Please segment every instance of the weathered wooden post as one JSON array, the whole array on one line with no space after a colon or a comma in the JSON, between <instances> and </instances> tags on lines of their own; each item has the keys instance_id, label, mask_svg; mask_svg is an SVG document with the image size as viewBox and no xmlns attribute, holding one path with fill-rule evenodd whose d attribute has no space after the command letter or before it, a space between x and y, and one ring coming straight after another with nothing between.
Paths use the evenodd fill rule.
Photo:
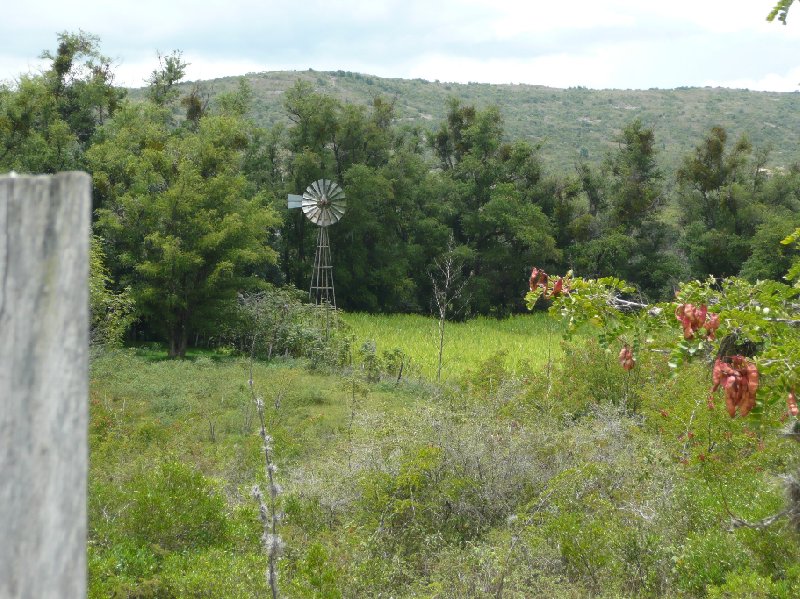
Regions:
<instances>
[{"instance_id":1,"label":"weathered wooden post","mask_svg":"<svg viewBox=\"0 0 800 599\"><path fill-rule=\"evenodd\" d=\"M86 596L86 534L88 370L88 263L92 179L85 173L71 172L48 176L0 176L0 598L82 598Z\"/></svg>"}]
</instances>

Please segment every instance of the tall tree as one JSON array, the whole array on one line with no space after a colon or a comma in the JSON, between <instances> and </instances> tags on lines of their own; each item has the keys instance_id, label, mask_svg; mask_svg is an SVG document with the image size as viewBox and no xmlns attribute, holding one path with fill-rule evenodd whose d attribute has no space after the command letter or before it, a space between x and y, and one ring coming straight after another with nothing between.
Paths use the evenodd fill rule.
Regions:
<instances>
[{"instance_id":1,"label":"tall tree","mask_svg":"<svg viewBox=\"0 0 800 599\"><path fill-rule=\"evenodd\" d=\"M242 162L249 140L249 127L240 115L223 112L201 116L196 126L173 127L169 109L154 103L128 105L103 128L101 141L93 146L88 154L97 193L104 198L104 207L99 210L98 228L103 232L121 282L130 286L138 311L153 328L161 330L169 342L170 356L184 356L191 333L212 331L219 322L222 308L234 299L237 291L259 285L253 274L275 260L276 253L266 245L268 229L277 223L264 194L252 196L242 172Z\"/></svg>"},{"instance_id":2,"label":"tall tree","mask_svg":"<svg viewBox=\"0 0 800 599\"><path fill-rule=\"evenodd\" d=\"M605 164L606 177L584 167L579 169L580 186L587 196L588 218L574 221L585 229L569 252L572 264L577 273L587 276L618 276L637 284L641 292L648 296L659 297L667 296L683 271L679 257L672 251L676 238L676 231L660 217L663 204L662 175L657 166L655 137L652 128L646 128L638 118L626 126L617 139L618 148L607 157Z\"/></svg>"},{"instance_id":3,"label":"tall tree","mask_svg":"<svg viewBox=\"0 0 800 599\"><path fill-rule=\"evenodd\" d=\"M681 166L677 172L677 181L682 187L681 201L683 224L690 220L702 220L707 229L724 228L739 230L738 218L737 185L742 183L752 146L746 137L742 137L729 147L727 130L716 125L690 155L685 157Z\"/></svg>"},{"instance_id":4,"label":"tall tree","mask_svg":"<svg viewBox=\"0 0 800 599\"><path fill-rule=\"evenodd\" d=\"M537 148L525 142L504 143L502 118L496 106L481 110L452 99L449 103L447 117L431 140L432 147L441 167L447 195L439 200L449 204L449 225L452 229L456 245L467 249L469 254L464 261L464 268L472 273L466 292L471 298L472 309L482 313L505 313L522 307L518 300L524 293L524 274L534 264L547 267L560 259L550 218L555 203L542 190L541 163Z\"/></svg>"},{"instance_id":5,"label":"tall tree","mask_svg":"<svg viewBox=\"0 0 800 599\"><path fill-rule=\"evenodd\" d=\"M678 203L680 210L680 223L684 228L683 246L692 268L692 276L703 277L709 274L716 276L731 276L737 274L742 264L749 256L749 243L745 234L754 230L755 224L747 208L753 201L753 186L747 184L745 178L752 176L747 166L752 147L744 136L731 145L726 130L719 126L713 127L692 153L686 156L676 175L679 186Z\"/></svg>"},{"instance_id":6,"label":"tall tree","mask_svg":"<svg viewBox=\"0 0 800 599\"><path fill-rule=\"evenodd\" d=\"M83 168L83 153L92 141L96 131L119 107L126 92L113 86L113 73L110 60L99 52L99 38L82 32L74 34L64 32L58 35L58 47L55 53L46 50L41 56L50 61L50 66L44 73L37 75L24 75L13 85L0 86L0 170L14 170L33 173Z\"/></svg>"},{"instance_id":7,"label":"tall tree","mask_svg":"<svg viewBox=\"0 0 800 599\"><path fill-rule=\"evenodd\" d=\"M657 165L654 132L652 128L646 128L638 118L626 126L617 139L618 150L609 157L611 210L614 217L626 233L636 232L643 221L653 215L663 198L661 184L663 177Z\"/></svg>"}]
</instances>

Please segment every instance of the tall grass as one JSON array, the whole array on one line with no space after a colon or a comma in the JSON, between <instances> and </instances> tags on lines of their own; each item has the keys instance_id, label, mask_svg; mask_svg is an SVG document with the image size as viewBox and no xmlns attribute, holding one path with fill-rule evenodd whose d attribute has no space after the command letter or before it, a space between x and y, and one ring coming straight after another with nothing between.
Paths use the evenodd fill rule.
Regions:
<instances>
[{"instance_id":1,"label":"tall grass","mask_svg":"<svg viewBox=\"0 0 800 599\"><path fill-rule=\"evenodd\" d=\"M520 373L525 369L541 365L560 356L560 324L543 314L515 315L503 320L481 317L464 322L447 323L445 335L443 378L453 380L475 370L483 363L504 354L505 368L512 373ZM437 358L437 322L434 318L417 315L375 315L350 313L341 317L351 327L356 347L367 340L375 341L378 353L389 352L398 349L408 356L419 375L434 380L436 376Z\"/></svg>"}]
</instances>

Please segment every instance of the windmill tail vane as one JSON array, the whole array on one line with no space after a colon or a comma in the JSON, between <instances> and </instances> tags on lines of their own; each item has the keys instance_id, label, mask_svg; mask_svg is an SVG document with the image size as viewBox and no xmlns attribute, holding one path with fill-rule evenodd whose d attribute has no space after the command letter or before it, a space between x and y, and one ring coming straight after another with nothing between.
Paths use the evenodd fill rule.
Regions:
<instances>
[{"instance_id":1,"label":"windmill tail vane","mask_svg":"<svg viewBox=\"0 0 800 599\"><path fill-rule=\"evenodd\" d=\"M305 192L301 195L289 194L288 199L288 209L300 208L307 218L318 227L317 246L314 262L309 293L309 300L317 304L323 304L336 308L329 235L327 229L331 225L337 223L344 215L346 207L345 194L338 184L326 179L320 179L308 186Z\"/></svg>"}]
</instances>

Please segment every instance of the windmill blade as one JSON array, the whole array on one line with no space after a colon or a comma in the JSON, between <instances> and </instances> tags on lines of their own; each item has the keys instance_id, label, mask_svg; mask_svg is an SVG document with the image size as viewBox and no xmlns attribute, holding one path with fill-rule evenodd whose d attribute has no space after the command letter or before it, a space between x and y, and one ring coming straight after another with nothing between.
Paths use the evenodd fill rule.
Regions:
<instances>
[{"instance_id":1,"label":"windmill blade","mask_svg":"<svg viewBox=\"0 0 800 599\"><path fill-rule=\"evenodd\" d=\"M312 221L315 225L319 225L321 227L328 227L327 211L323 207L319 212L316 219Z\"/></svg>"},{"instance_id":2,"label":"windmill blade","mask_svg":"<svg viewBox=\"0 0 800 599\"><path fill-rule=\"evenodd\" d=\"M329 209L333 217L337 223L339 219L341 219L344 213L344 210L340 208L335 205L330 205Z\"/></svg>"},{"instance_id":3,"label":"windmill blade","mask_svg":"<svg viewBox=\"0 0 800 599\"><path fill-rule=\"evenodd\" d=\"M327 192L327 196L329 200L334 201L344 200L345 197L344 192L338 185L334 184L333 188Z\"/></svg>"},{"instance_id":4,"label":"windmill blade","mask_svg":"<svg viewBox=\"0 0 800 599\"><path fill-rule=\"evenodd\" d=\"M319 224L321 221L323 217L323 211L322 209L318 209L313 212L309 214L309 219L315 224Z\"/></svg>"},{"instance_id":5,"label":"windmill blade","mask_svg":"<svg viewBox=\"0 0 800 599\"><path fill-rule=\"evenodd\" d=\"M339 221L345 213L346 205L344 192L334 180L320 179L311 183L302 195L300 206L305 215L315 224L321 227L327 227Z\"/></svg>"}]
</instances>

